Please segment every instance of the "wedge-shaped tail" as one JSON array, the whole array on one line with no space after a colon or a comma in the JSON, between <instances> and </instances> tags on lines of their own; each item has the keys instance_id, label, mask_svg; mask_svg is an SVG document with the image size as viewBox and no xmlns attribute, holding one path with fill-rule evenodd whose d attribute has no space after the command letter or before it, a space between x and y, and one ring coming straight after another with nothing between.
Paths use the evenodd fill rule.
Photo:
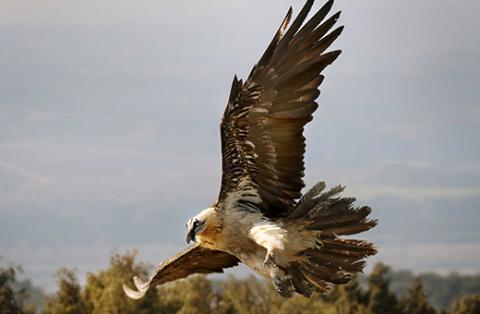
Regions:
<instances>
[{"instance_id":1,"label":"wedge-shaped tail","mask_svg":"<svg viewBox=\"0 0 480 314\"><path fill-rule=\"evenodd\" d=\"M366 264L365 258L377 252L372 243L366 241L351 239L344 239L340 236L354 234L368 230L377 224L377 220L371 220L367 218L371 211L369 207L353 207L355 199L338 196L345 188L339 185L325 192L325 182L320 182L303 196L288 218L302 220L306 229L321 231L317 238L318 246L300 252L301 261L291 266L288 271L292 277L292 283L297 291L306 296L310 296L312 291L327 292L332 284L343 284L349 281L354 273L363 271Z\"/></svg>"}]
</instances>

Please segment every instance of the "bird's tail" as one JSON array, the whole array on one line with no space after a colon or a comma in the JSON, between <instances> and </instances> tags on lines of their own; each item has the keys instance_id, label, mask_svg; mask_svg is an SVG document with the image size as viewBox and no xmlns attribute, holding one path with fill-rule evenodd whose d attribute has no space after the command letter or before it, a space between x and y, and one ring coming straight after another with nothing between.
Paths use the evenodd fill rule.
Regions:
<instances>
[{"instance_id":1,"label":"bird's tail","mask_svg":"<svg viewBox=\"0 0 480 314\"><path fill-rule=\"evenodd\" d=\"M325 192L325 182L319 182L311 190L304 194L293 211L289 215L290 219L300 220L307 230L319 231L316 239L318 246L300 252L300 261L290 266L287 270L291 276L293 285L298 293L308 296L314 291L325 292L329 290L332 283L337 284L347 283L354 273L362 271L366 263L364 258L377 253L372 243L360 240L339 238L340 236L356 234L368 230L377 224L377 220L371 220L367 218L371 211L369 207L353 207L354 198L349 198L338 196L344 190L344 186L337 186Z\"/></svg>"}]
</instances>

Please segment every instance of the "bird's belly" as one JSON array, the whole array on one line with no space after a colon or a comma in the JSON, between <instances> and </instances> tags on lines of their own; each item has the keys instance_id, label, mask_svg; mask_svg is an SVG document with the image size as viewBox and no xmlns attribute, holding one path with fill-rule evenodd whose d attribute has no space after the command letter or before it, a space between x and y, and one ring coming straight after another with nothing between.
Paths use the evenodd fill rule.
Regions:
<instances>
[{"instance_id":1,"label":"bird's belly","mask_svg":"<svg viewBox=\"0 0 480 314\"><path fill-rule=\"evenodd\" d=\"M230 211L230 215L226 216L223 226L220 232L215 238L209 239L202 244L211 246L210 248L227 252L235 256L257 273L261 275L269 278L269 271L264 265L265 256L267 252L265 248L253 241L249 234L251 227L262 218L261 214L252 213L248 213L244 211Z\"/></svg>"},{"instance_id":2,"label":"bird's belly","mask_svg":"<svg viewBox=\"0 0 480 314\"><path fill-rule=\"evenodd\" d=\"M266 251L261 249L260 249L255 252L249 253L242 253L238 254L238 258L245 264L251 268L252 270L261 275L265 277L270 278L270 274L268 270L265 266L264 264L265 256Z\"/></svg>"},{"instance_id":3,"label":"bird's belly","mask_svg":"<svg viewBox=\"0 0 480 314\"><path fill-rule=\"evenodd\" d=\"M242 235L241 233L237 233L236 236L228 239L234 239L234 241L217 241L215 244L207 241L202 242L202 245L211 249L223 251L233 255L239 259L243 263L250 267L255 272L263 276L270 278L268 269L264 265L264 261L267 253L266 249L260 246L247 237Z\"/></svg>"}]
</instances>

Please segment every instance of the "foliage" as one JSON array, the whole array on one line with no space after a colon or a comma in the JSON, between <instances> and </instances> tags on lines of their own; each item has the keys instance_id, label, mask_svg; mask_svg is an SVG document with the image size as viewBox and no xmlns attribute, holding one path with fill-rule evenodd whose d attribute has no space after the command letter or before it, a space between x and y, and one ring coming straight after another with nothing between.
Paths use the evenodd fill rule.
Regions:
<instances>
[{"instance_id":1,"label":"foliage","mask_svg":"<svg viewBox=\"0 0 480 314\"><path fill-rule=\"evenodd\" d=\"M220 285L221 293L219 297L220 301L219 308L219 313L232 313L245 314L249 313L262 314L267 314L279 309L282 301L280 297L276 295L271 285L264 281L260 281L255 276L251 276L244 279L237 279L230 277Z\"/></svg>"},{"instance_id":2,"label":"foliage","mask_svg":"<svg viewBox=\"0 0 480 314\"><path fill-rule=\"evenodd\" d=\"M429 304L426 296L424 292L422 283L421 279L419 277L415 278L406 294L403 297L400 302L401 313L406 314L435 314L436 312L434 308Z\"/></svg>"},{"instance_id":3,"label":"foliage","mask_svg":"<svg viewBox=\"0 0 480 314\"><path fill-rule=\"evenodd\" d=\"M455 304L453 314L465 314L480 313L480 295L472 295L462 298L458 299Z\"/></svg>"},{"instance_id":4,"label":"foliage","mask_svg":"<svg viewBox=\"0 0 480 314\"><path fill-rule=\"evenodd\" d=\"M149 269L146 265L135 263L135 258L136 252L128 252L124 255L120 255L118 252L114 252L110 258L110 265L108 269L97 273L87 273L87 282L84 291L83 297L87 306L87 313L98 314L110 313L115 314L132 313L143 314L154 313L159 310L158 300L154 292L150 292L142 299L137 301L126 298L121 287L124 283L131 282L131 278L135 275L139 274L145 276L147 275Z\"/></svg>"},{"instance_id":5,"label":"foliage","mask_svg":"<svg viewBox=\"0 0 480 314\"><path fill-rule=\"evenodd\" d=\"M57 275L58 291L53 297L47 297L42 313L45 314L83 314L87 313L86 303L85 302L81 295L81 287L78 282L74 272L65 268L62 268L57 271L56 277Z\"/></svg>"},{"instance_id":6,"label":"foliage","mask_svg":"<svg viewBox=\"0 0 480 314\"><path fill-rule=\"evenodd\" d=\"M39 309L42 308L45 297L43 290L38 287L34 286L30 280L19 280L17 279L11 283L11 288L15 291L16 297L22 305L23 311L25 313L35 313L35 309Z\"/></svg>"},{"instance_id":7,"label":"foliage","mask_svg":"<svg viewBox=\"0 0 480 314\"><path fill-rule=\"evenodd\" d=\"M480 275L461 275L453 273L448 275L441 275L433 273L427 273L425 274L420 274L419 276L423 284L425 293L430 303L435 307L439 309L451 309L455 299L467 295L476 294L480 293ZM398 271L391 273L391 289L398 295L402 295L406 292L415 276L409 271Z\"/></svg>"},{"instance_id":8,"label":"foliage","mask_svg":"<svg viewBox=\"0 0 480 314\"><path fill-rule=\"evenodd\" d=\"M5 314L10 314L10 313L14 314L22 312L21 306L18 301L12 288L11 287L11 283L15 281L15 269L11 266L5 269L3 268L0 269L0 313Z\"/></svg>"},{"instance_id":9,"label":"foliage","mask_svg":"<svg viewBox=\"0 0 480 314\"><path fill-rule=\"evenodd\" d=\"M374 269L368 278L369 287L368 296L368 303L367 312L377 314L393 314L398 313L398 302L396 297L394 293L390 291L389 287L390 281L389 275L390 271L389 267L379 262L374 268Z\"/></svg>"},{"instance_id":10,"label":"foliage","mask_svg":"<svg viewBox=\"0 0 480 314\"><path fill-rule=\"evenodd\" d=\"M71 314L122 313L201 314L205 313L220 314L296 314L307 313L330 314L369 314L373 313L428 314L437 314L436 310L430 303L424 291L422 277L410 278L409 287L399 300L391 288L391 280L394 275L385 264L377 264L366 280L365 284L359 282L360 277L355 277L346 285L335 286L329 295L314 294L311 298L296 295L289 299L284 299L278 296L270 282L253 276L241 279L237 279L231 276L224 280L210 280L200 274L163 285L151 291L141 300L130 300L123 293L121 284L131 282L132 275L138 274L144 277L151 271L151 267L135 261L135 251L122 254L115 252L111 255L109 267L99 272L87 274L86 284L82 287L79 283L73 271L66 269L61 269L56 273L58 288L56 293L45 298L43 309L37 308L37 313L50 314ZM25 296L18 289L12 288L18 286L15 277L15 268L0 268L0 314L14 313L25 314L35 313L34 308L27 311L24 305ZM464 297L456 302L453 314L480 313L480 295Z\"/></svg>"},{"instance_id":11,"label":"foliage","mask_svg":"<svg viewBox=\"0 0 480 314\"><path fill-rule=\"evenodd\" d=\"M29 305L26 301L28 298L28 291L23 288L17 288L16 273L22 270L18 267L14 267L10 265L6 268L0 267L0 314L30 314L35 312L35 308ZM1 256L0 259L1 262Z\"/></svg>"},{"instance_id":12,"label":"foliage","mask_svg":"<svg viewBox=\"0 0 480 314\"><path fill-rule=\"evenodd\" d=\"M168 314L173 313L190 313L194 314L199 313L209 313L215 302L215 296L212 287L212 282L206 279L205 276L200 276L196 275L189 278L166 284L158 288L158 299L162 313Z\"/></svg>"},{"instance_id":13,"label":"foliage","mask_svg":"<svg viewBox=\"0 0 480 314\"><path fill-rule=\"evenodd\" d=\"M366 305L368 304L367 296L365 292L360 289L357 277L354 277L350 282L344 285L336 287L335 296L336 294L337 298L335 302L335 307L336 313L341 314L360 314L367 313Z\"/></svg>"}]
</instances>

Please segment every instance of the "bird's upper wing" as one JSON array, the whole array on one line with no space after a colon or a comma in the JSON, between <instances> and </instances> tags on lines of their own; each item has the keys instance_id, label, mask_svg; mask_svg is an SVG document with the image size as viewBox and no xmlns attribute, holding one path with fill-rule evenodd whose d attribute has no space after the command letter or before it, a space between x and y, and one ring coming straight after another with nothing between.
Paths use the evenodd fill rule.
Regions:
<instances>
[{"instance_id":1,"label":"bird's upper wing","mask_svg":"<svg viewBox=\"0 0 480 314\"><path fill-rule=\"evenodd\" d=\"M215 250L212 250L202 247L198 243L187 248L183 251L160 264L148 280L144 282L135 276L133 279L137 291L131 289L123 284L123 289L127 296L133 299L141 299L151 288L161 284L186 277L192 274L199 273L205 274L214 272L219 273L223 272L223 269L238 265L239 260L234 256L224 252Z\"/></svg>"},{"instance_id":2,"label":"bird's upper wing","mask_svg":"<svg viewBox=\"0 0 480 314\"><path fill-rule=\"evenodd\" d=\"M268 217L286 216L294 206L304 185L303 181L305 142L303 134L304 126L313 119L312 114L318 106L315 100L320 94L318 88L324 78L320 73L339 56L340 50L325 52L342 31L343 26L329 32L338 19L340 12L325 20L333 4L333 0L328 1L309 21L302 25L314 1L308 0L304 7L288 29L287 28L292 12L291 7L269 46L244 83L235 77L233 82L229 99L221 124L221 133L223 165L223 172L219 202L230 203L234 202L247 210L259 210Z\"/></svg>"}]
</instances>

